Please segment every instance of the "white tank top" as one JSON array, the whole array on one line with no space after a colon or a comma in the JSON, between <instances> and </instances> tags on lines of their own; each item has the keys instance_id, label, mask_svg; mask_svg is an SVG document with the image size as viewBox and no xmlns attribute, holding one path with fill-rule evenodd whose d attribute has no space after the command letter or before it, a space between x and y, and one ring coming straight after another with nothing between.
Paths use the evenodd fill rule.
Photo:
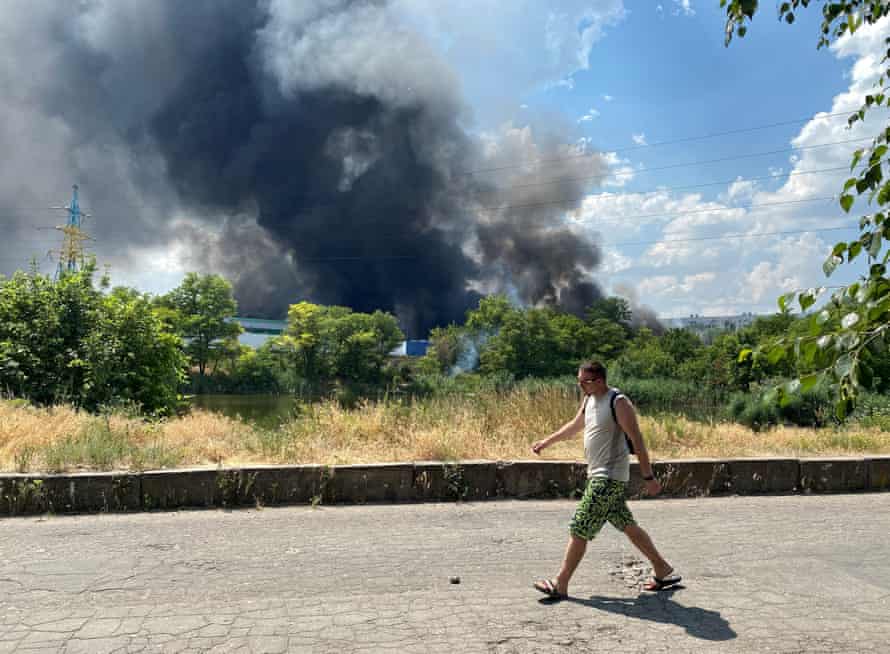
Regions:
<instances>
[{"instance_id":1,"label":"white tank top","mask_svg":"<svg viewBox=\"0 0 890 654\"><path fill-rule=\"evenodd\" d=\"M613 390L611 388L598 399L592 394L585 399L584 450L588 465L588 478L607 478L624 482L629 481L629 453L622 430L612 416L610 402ZM625 395L618 393L616 400Z\"/></svg>"}]
</instances>

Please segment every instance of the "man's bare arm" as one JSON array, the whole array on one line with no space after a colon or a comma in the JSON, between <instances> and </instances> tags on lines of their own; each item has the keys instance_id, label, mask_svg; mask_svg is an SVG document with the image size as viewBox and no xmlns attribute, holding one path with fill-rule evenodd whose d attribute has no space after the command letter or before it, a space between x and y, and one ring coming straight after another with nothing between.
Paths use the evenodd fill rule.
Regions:
<instances>
[{"instance_id":1,"label":"man's bare arm","mask_svg":"<svg viewBox=\"0 0 890 654\"><path fill-rule=\"evenodd\" d=\"M584 410L586 402L583 401L575 417L570 421L566 423L559 429L546 438L533 443L532 449L535 454L539 454L540 451L558 441L570 438L578 433L584 427Z\"/></svg>"}]
</instances>

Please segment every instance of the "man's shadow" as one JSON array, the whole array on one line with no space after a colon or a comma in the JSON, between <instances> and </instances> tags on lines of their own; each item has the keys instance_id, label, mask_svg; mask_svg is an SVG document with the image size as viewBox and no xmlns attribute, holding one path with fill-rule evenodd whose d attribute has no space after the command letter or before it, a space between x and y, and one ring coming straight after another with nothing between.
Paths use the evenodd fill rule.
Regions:
<instances>
[{"instance_id":1,"label":"man's shadow","mask_svg":"<svg viewBox=\"0 0 890 654\"><path fill-rule=\"evenodd\" d=\"M688 635L701 639L713 641L726 641L737 637L737 633L730 627L728 622L719 612L691 606L685 606L674 601L671 595L684 587L679 586L661 591L655 593L643 593L636 597L618 597L592 596L588 599L568 597L559 601L571 602L597 609L634 618L662 623L674 624L684 627ZM554 603L554 600L545 598L540 601L546 604Z\"/></svg>"}]
</instances>

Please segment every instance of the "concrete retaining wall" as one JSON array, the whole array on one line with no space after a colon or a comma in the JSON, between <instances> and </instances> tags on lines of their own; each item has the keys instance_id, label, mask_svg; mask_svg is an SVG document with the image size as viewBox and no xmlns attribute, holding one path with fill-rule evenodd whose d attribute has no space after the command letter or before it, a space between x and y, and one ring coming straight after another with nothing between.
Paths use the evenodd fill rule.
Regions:
<instances>
[{"instance_id":1,"label":"concrete retaining wall","mask_svg":"<svg viewBox=\"0 0 890 654\"><path fill-rule=\"evenodd\" d=\"M503 498L579 497L586 483L586 465L577 461L477 461L329 466L314 465L168 470L133 473L85 473L60 475L0 474L0 517L46 513L114 512L176 509L184 507L227 507L259 505L437 501L474 501ZM663 486L662 497L689 497L732 494L890 491L890 457L804 459L779 458L710 459L659 461L653 467ZM628 495L633 498L643 497L638 464L632 464Z\"/></svg>"}]
</instances>

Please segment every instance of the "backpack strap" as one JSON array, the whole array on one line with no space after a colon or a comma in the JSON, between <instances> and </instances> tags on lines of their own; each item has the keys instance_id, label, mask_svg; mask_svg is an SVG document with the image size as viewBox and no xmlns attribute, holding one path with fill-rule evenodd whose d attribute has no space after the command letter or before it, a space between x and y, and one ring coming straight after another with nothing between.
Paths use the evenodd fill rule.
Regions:
<instances>
[{"instance_id":1,"label":"backpack strap","mask_svg":"<svg viewBox=\"0 0 890 654\"><path fill-rule=\"evenodd\" d=\"M610 407L613 420L618 427L624 437L630 454L634 454L636 453L632 442L618 422L615 407L616 400L620 397L626 397L619 389L613 388L610 392Z\"/></svg>"},{"instance_id":2,"label":"backpack strap","mask_svg":"<svg viewBox=\"0 0 890 654\"><path fill-rule=\"evenodd\" d=\"M623 395L618 389L613 388L610 392L610 407L611 413L613 420L620 429L620 424L618 423L617 418L615 407L616 400Z\"/></svg>"}]
</instances>

